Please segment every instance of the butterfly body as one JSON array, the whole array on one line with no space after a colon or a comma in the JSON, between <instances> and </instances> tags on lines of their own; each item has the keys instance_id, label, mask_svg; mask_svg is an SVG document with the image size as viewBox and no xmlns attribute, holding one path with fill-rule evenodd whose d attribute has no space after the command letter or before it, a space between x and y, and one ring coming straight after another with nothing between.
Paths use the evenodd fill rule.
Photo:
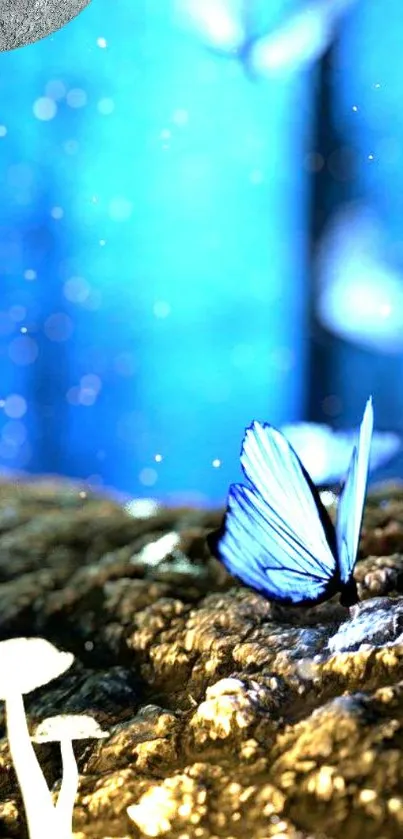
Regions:
<instances>
[{"instance_id":1,"label":"butterfly body","mask_svg":"<svg viewBox=\"0 0 403 839\"><path fill-rule=\"evenodd\" d=\"M360 430L358 444L353 450L345 483L339 501L336 524L333 524L314 484L292 447L281 433L270 425L254 422L246 431L241 454L241 465L250 485L235 484L230 487L227 509L222 528L209 537L210 548L232 574L270 599L295 605L311 605L324 601L339 592L342 605L351 606L358 601L357 590L353 575L357 552L365 496L373 421L372 401L368 400Z\"/></svg>"}]
</instances>

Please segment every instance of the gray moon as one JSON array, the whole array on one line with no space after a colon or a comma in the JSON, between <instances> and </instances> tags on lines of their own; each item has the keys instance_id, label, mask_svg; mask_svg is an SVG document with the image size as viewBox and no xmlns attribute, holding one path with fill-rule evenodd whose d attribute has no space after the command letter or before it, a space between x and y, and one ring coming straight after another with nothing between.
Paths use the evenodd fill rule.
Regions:
<instances>
[{"instance_id":1,"label":"gray moon","mask_svg":"<svg viewBox=\"0 0 403 839\"><path fill-rule=\"evenodd\" d=\"M0 0L0 51L7 51L33 43L55 32L69 22L88 6L91 0Z\"/></svg>"}]
</instances>

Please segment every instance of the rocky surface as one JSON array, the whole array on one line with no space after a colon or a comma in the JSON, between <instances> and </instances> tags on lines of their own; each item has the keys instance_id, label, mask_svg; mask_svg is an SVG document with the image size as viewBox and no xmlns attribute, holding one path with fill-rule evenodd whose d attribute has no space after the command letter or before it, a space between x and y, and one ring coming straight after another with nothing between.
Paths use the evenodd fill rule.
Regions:
<instances>
[{"instance_id":1,"label":"rocky surface","mask_svg":"<svg viewBox=\"0 0 403 839\"><path fill-rule=\"evenodd\" d=\"M75 839L140 839L157 836L167 839L362 839L398 839L403 829L403 491L392 487L369 497L356 576L362 602L348 612L335 600L310 610L281 608L238 584L209 556L204 535L219 524L221 513L186 509L151 509L149 517L135 504L129 512L117 503L67 482L0 483L0 640L23 635L43 637L76 655L72 668L54 682L25 698L31 732L43 718L60 713L90 713L110 736L105 740L78 741L74 747L81 773L74 820ZM27 837L23 811L4 733L4 705L0 707L0 836L15 839ZM34 745L48 781L56 796L60 779L60 759L57 745Z\"/></svg>"}]
</instances>

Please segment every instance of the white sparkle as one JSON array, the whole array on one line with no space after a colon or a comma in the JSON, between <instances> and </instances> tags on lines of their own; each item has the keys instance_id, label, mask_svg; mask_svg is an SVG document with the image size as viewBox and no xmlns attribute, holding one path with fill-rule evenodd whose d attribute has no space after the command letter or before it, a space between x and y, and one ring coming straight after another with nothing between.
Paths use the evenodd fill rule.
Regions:
<instances>
[{"instance_id":1,"label":"white sparkle","mask_svg":"<svg viewBox=\"0 0 403 839\"><path fill-rule=\"evenodd\" d=\"M107 40L103 37L99 37L96 42L98 47L103 49L107 47Z\"/></svg>"},{"instance_id":2,"label":"white sparkle","mask_svg":"<svg viewBox=\"0 0 403 839\"><path fill-rule=\"evenodd\" d=\"M161 462L163 458L161 454L156 454L154 458L156 462L160 463Z\"/></svg>"},{"instance_id":3,"label":"white sparkle","mask_svg":"<svg viewBox=\"0 0 403 839\"><path fill-rule=\"evenodd\" d=\"M3 137L7 135L7 130L6 126L2 125L0 125L0 137Z\"/></svg>"},{"instance_id":4,"label":"white sparkle","mask_svg":"<svg viewBox=\"0 0 403 839\"><path fill-rule=\"evenodd\" d=\"M335 504L336 500L337 502L337 497L335 493L329 490L323 490L320 494L320 498L322 502L325 507L330 507Z\"/></svg>"},{"instance_id":5,"label":"white sparkle","mask_svg":"<svg viewBox=\"0 0 403 839\"><path fill-rule=\"evenodd\" d=\"M219 468L221 465L221 460L217 458L212 461L212 466L215 468Z\"/></svg>"}]
</instances>

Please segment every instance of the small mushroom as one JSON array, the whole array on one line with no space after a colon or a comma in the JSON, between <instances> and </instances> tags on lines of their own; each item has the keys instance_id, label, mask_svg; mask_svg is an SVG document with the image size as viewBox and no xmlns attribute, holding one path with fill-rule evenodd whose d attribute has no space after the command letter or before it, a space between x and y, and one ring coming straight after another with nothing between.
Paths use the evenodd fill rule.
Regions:
<instances>
[{"instance_id":1,"label":"small mushroom","mask_svg":"<svg viewBox=\"0 0 403 839\"><path fill-rule=\"evenodd\" d=\"M0 642L0 699L5 700L7 733L11 755L24 802L30 839L56 839L57 819L50 792L30 740L22 694L28 693L58 677L70 667L75 657L70 653L59 652L50 642L40 638L17 638Z\"/></svg>"},{"instance_id":2,"label":"small mushroom","mask_svg":"<svg viewBox=\"0 0 403 839\"><path fill-rule=\"evenodd\" d=\"M96 721L90 715L69 715L65 714L47 718L38 725L33 740L38 743L51 742L60 742L62 762L62 779L60 791L55 808L59 827L59 834L67 837L72 835L72 825L73 811L78 785L78 771L71 740L109 737L109 733L102 730Z\"/></svg>"}]
</instances>

